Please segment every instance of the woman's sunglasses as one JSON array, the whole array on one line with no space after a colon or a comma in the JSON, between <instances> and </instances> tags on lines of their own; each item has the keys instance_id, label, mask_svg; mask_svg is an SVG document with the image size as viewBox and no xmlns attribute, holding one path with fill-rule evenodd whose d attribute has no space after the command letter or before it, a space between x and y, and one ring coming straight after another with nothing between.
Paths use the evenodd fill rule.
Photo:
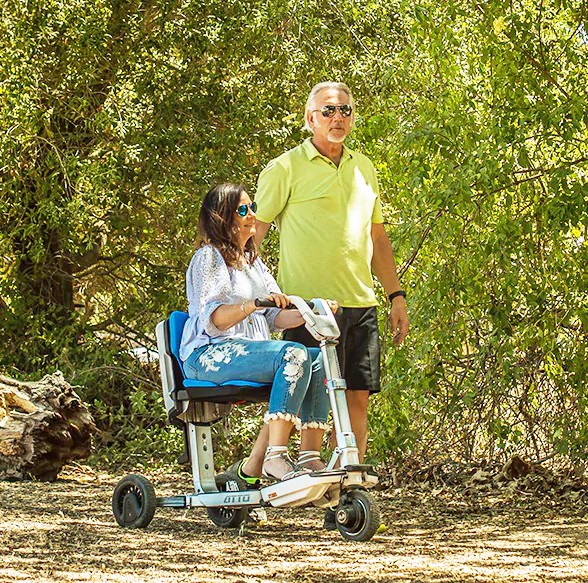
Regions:
<instances>
[{"instance_id":1,"label":"woman's sunglasses","mask_svg":"<svg viewBox=\"0 0 588 583\"><path fill-rule=\"evenodd\" d=\"M349 117L352 112L352 107L348 104L344 104L342 105L325 105L320 109L313 110L313 113L317 111L321 113L323 117L328 118L333 118L337 110L339 111L342 117Z\"/></svg>"},{"instance_id":2,"label":"woman's sunglasses","mask_svg":"<svg viewBox=\"0 0 588 583\"><path fill-rule=\"evenodd\" d=\"M249 208L255 214L257 210L257 203L254 201L248 204L243 204L239 206L236 210L237 214L241 217L246 217L249 211Z\"/></svg>"}]
</instances>

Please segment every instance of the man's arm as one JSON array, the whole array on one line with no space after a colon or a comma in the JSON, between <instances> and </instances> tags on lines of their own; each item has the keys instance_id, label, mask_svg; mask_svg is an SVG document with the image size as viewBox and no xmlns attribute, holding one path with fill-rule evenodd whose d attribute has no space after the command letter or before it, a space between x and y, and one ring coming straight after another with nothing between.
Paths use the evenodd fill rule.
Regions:
<instances>
[{"instance_id":1,"label":"man's arm","mask_svg":"<svg viewBox=\"0 0 588 583\"><path fill-rule=\"evenodd\" d=\"M371 235L373 244L372 270L384 288L387 295L401 289L396 267L393 250L383 224L379 223L372 223ZM406 308L405 299L401 296L397 296L392 300L389 317L391 322L394 339L395 344L400 345L408 333L409 325Z\"/></svg>"},{"instance_id":2,"label":"man's arm","mask_svg":"<svg viewBox=\"0 0 588 583\"><path fill-rule=\"evenodd\" d=\"M258 248L260 247L262 242L270 227L271 223L267 223L260 221L256 219L256 233L254 239L255 243Z\"/></svg>"},{"instance_id":3,"label":"man's arm","mask_svg":"<svg viewBox=\"0 0 588 583\"><path fill-rule=\"evenodd\" d=\"M261 218L267 219L267 223L256 218L256 234L254 238L255 245L259 248L272 222L283 210L287 204L289 196L289 175L281 163L277 159L273 159L261 172L258 178L257 187L255 197L258 207L257 212Z\"/></svg>"}]
</instances>

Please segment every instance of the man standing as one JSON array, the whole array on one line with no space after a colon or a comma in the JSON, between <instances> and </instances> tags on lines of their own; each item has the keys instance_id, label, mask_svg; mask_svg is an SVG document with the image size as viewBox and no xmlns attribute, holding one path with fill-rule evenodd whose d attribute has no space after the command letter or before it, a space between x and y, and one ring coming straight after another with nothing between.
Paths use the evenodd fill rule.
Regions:
<instances>
[{"instance_id":1,"label":"man standing","mask_svg":"<svg viewBox=\"0 0 588 583\"><path fill-rule=\"evenodd\" d=\"M391 245L384 228L377 179L373 165L367 157L344 146L354 122L354 104L351 92L344 83L319 83L312 89L306 105L305 126L314 135L297 147L272 160L259 176L256 200L258 206L256 239L259 245L274 220L280 232L278 282L283 292L304 297L322 297L336 300L343 309L339 322L341 331L339 356L342 374L348 385L347 397L352 425L356 437L360 460L364 457L367 444L367 411L369 394L379 391L379 342L376 309L377 302L373 287L372 272L376 275L390 299L390 318L395 344L402 344L409 327L405 302L405 292L401 290ZM287 339L317 345L303 326L287 332Z\"/></svg>"},{"instance_id":2,"label":"man standing","mask_svg":"<svg viewBox=\"0 0 588 583\"><path fill-rule=\"evenodd\" d=\"M364 459L367 443L367 412L369 395L379 391L379 340L376 308L377 302L373 287L372 272L377 276L390 300L390 318L395 344L402 344L409 327L405 302L405 293L400 287L392 247L384 228L377 179L373 165L367 157L344 146L354 122L354 104L351 92L344 83L319 83L312 89L306 105L305 128L312 132L312 137L270 162L259 176L256 200L258 206L256 243L260 244L273 221L280 231L278 282L283 292L307 298L320 297L336 300L343 309L338 321L341 332L338 349L341 371L348 388L346 393L352 427L356 438L360 461ZM239 470L246 475L258 475L264 435L263 429L250 457L239 463ZM316 346L316 342L303 326L286 332L285 339ZM327 512L325 527L335 529L334 514ZM305 466L315 470L320 461L307 456Z\"/></svg>"}]
</instances>

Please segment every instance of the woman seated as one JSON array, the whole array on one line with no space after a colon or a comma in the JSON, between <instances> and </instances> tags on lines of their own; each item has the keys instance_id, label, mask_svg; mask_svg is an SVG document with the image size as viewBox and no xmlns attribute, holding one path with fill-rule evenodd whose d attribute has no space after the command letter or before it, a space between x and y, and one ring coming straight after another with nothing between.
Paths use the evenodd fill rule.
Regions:
<instances>
[{"instance_id":1,"label":"woman seated","mask_svg":"<svg viewBox=\"0 0 588 583\"><path fill-rule=\"evenodd\" d=\"M324 383L324 372L320 351L294 342L271 340L270 331L297 327L304 322L299 310L284 310L291 302L281 291L267 268L258 256L253 237L256 231L255 205L241 185L226 183L213 188L205 195L199 214L199 246L192 259L186 275L189 318L184 329L180 351L186 375L190 378L220 383L230 380L244 380L272 384L268 412L264 419L269 428L269 440L263 463L263 476L279 480L289 479L302 471L288 456L287 445L293 426L301 429L300 460L307 459L310 452L320 450L330 406ZM257 308L253 300L259 297L271 297L278 308Z\"/></svg>"}]
</instances>

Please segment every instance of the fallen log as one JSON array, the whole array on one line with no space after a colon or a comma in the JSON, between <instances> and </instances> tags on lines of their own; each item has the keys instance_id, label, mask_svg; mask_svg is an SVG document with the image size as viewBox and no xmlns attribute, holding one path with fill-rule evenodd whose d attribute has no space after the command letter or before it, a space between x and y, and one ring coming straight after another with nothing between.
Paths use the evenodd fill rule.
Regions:
<instances>
[{"instance_id":1,"label":"fallen log","mask_svg":"<svg viewBox=\"0 0 588 583\"><path fill-rule=\"evenodd\" d=\"M0 375L0 480L20 480L34 478L43 481L52 481L56 479L62 467L72 461L86 458L91 450L91 438L96 429L93 419L83 402L63 377L62 372L58 371L51 375L47 375L37 382L24 382Z\"/></svg>"}]
</instances>

